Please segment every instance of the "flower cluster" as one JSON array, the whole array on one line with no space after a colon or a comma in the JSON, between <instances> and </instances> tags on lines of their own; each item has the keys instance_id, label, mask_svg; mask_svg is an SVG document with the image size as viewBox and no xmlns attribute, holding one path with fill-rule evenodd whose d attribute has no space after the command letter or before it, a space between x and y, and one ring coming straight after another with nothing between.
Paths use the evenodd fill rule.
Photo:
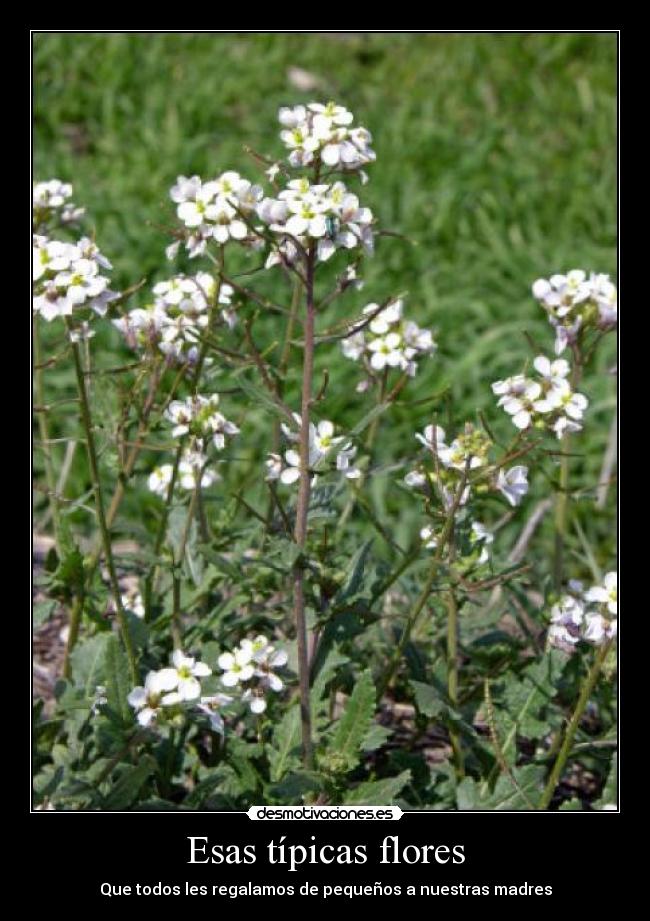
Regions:
<instances>
[{"instance_id":1,"label":"flower cluster","mask_svg":"<svg viewBox=\"0 0 650 921\"><path fill-rule=\"evenodd\" d=\"M199 484L201 489L206 489L219 479L219 475L213 470L207 468L208 458L203 452L192 447L187 447L182 451L179 462L175 482L185 491L194 491ZM156 467L148 477L148 486L150 491L166 500L174 474L174 468L172 464L167 463Z\"/></svg>"},{"instance_id":2,"label":"flower cluster","mask_svg":"<svg viewBox=\"0 0 650 921\"><path fill-rule=\"evenodd\" d=\"M438 425L428 425L422 434L417 432L416 437L433 457L433 470L423 463L406 475L405 482L408 486L428 492L437 489L445 508L450 508L456 500L459 505L466 505L470 495L470 485L466 481L470 471L487 464L491 442L484 430L475 428L471 423L467 423L463 431L447 445L445 430ZM461 480L465 483L460 494Z\"/></svg>"},{"instance_id":3,"label":"flower cluster","mask_svg":"<svg viewBox=\"0 0 650 921\"><path fill-rule=\"evenodd\" d=\"M245 639L232 651L223 653L218 660L218 664L222 671L221 682L226 688L237 688L241 693L240 699L247 704L253 713L261 715L267 708L266 691L280 692L284 686L282 679L275 673L276 669L284 667L288 659L286 651L275 648L264 635L259 635L253 639Z\"/></svg>"},{"instance_id":4,"label":"flower cluster","mask_svg":"<svg viewBox=\"0 0 650 921\"><path fill-rule=\"evenodd\" d=\"M370 133L363 127L353 127L353 114L343 107L330 102L325 105L318 103L312 103L306 106L282 107L279 111L279 120L283 128L280 134L281 139L289 151L289 163L296 168L309 165L317 159L326 166L347 170L357 170L375 160L376 156L370 145L372 141Z\"/></svg>"},{"instance_id":5,"label":"flower cluster","mask_svg":"<svg viewBox=\"0 0 650 921\"><path fill-rule=\"evenodd\" d=\"M594 586L585 591L581 583L576 581L569 583L569 593L565 594L551 609L549 640L550 644L569 652L582 640L600 646L617 635L617 573L613 570L606 575L601 585Z\"/></svg>"},{"instance_id":6,"label":"flower cluster","mask_svg":"<svg viewBox=\"0 0 650 921\"><path fill-rule=\"evenodd\" d=\"M608 275L592 273L588 277L584 270L572 270L565 275L557 274L547 279L538 279L532 286L533 295L547 312L549 321L556 331L555 351L558 355L569 345L575 342L580 331L593 327L603 330L610 330L617 326L617 290Z\"/></svg>"},{"instance_id":7,"label":"flower cluster","mask_svg":"<svg viewBox=\"0 0 650 921\"><path fill-rule=\"evenodd\" d=\"M232 436L239 433L239 428L233 423L226 419L218 409L219 403L219 394L214 394L207 396L196 394L185 399L172 401L165 412L165 417L173 426L172 433L173 437L178 438L189 435L193 444L197 450L202 451L206 442L210 441L219 452L224 449L226 442L226 436Z\"/></svg>"},{"instance_id":8,"label":"flower cluster","mask_svg":"<svg viewBox=\"0 0 650 921\"><path fill-rule=\"evenodd\" d=\"M286 188L278 194L277 198L264 198L256 209L259 216L280 239L278 246L271 251L266 263L267 268L285 261L293 264L301 247L305 251L315 240L317 256L320 261L327 261L337 249L342 248L350 250L360 246L367 252L372 253L374 248L374 240L372 228L373 216L369 208L361 207L357 196L349 191L343 182L311 184L306 177L289 181Z\"/></svg>"},{"instance_id":9,"label":"flower cluster","mask_svg":"<svg viewBox=\"0 0 650 921\"><path fill-rule=\"evenodd\" d=\"M148 727L170 721L187 712L189 707L208 717L212 730L223 734L224 724L220 709L236 701L232 695L221 693L202 695L201 679L212 675L212 670L208 665L185 654L179 649L172 654L171 667L148 672L143 686L134 687L128 695L128 702L135 712L140 726ZM267 707L266 691L280 692L284 686L283 680L274 672L287 664L287 655L284 650L276 649L263 634L251 639L245 639L231 652L225 652L218 657L218 665L222 672L220 679L225 688L238 690L240 701L247 704L252 713L261 714ZM107 702L96 694L97 708Z\"/></svg>"},{"instance_id":10,"label":"flower cluster","mask_svg":"<svg viewBox=\"0 0 650 921\"><path fill-rule=\"evenodd\" d=\"M146 677L144 686L138 686L132 689L128 696L128 702L135 711L140 725L146 727L158 722L168 716L175 716L184 704L198 700L201 694L200 679L208 676L213 672L208 665L184 654L181 650L174 650L171 667L149 672Z\"/></svg>"},{"instance_id":11,"label":"flower cluster","mask_svg":"<svg viewBox=\"0 0 650 921\"><path fill-rule=\"evenodd\" d=\"M201 255L205 252L208 240L213 239L222 246L231 240L256 245L259 237L247 226L262 196L261 188L240 176L236 171L226 171L214 180L204 182L196 175L191 177L179 176L176 183L170 191L170 197L177 206L177 215L189 232L185 239L185 246L191 258ZM177 252L180 240L166 251L169 258L173 258Z\"/></svg>"},{"instance_id":12,"label":"flower cluster","mask_svg":"<svg viewBox=\"0 0 650 921\"><path fill-rule=\"evenodd\" d=\"M100 273L102 269L112 269L111 265L90 238L83 238L74 244L51 239L36 233L33 237L32 263L34 290L33 310L49 322L58 317L67 317L80 310L88 308L101 316L105 315L110 302L119 296L108 289L109 280Z\"/></svg>"},{"instance_id":13,"label":"flower cluster","mask_svg":"<svg viewBox=\"0 0 650 921\"><path fill-rule=\"evenodd\" d=\"M336 456L335 467L348 479L353 480L361 477L361 472L353 463L356 453L356 448L342 436L335 436L335 427L331 421L322 420L316 425L309 423L309 469L317 473L327 470L326 461L332 454ZM294 447L284 452L284 457L274 453L269 454L266 462L267 480L277 480L286 485L293 484L300 479L300 455ZM293 414L298 427L298 433L283 424L282 429L286 438L293 443L298 443L300 436L301 417L297 414ZM316 481L317 476L313 476L312 483Z\"/></svg>"},{"instance_id":14,"label":"flower cluster","mask_svg":"<svg viewBox=\"0 0 650 921\"><path fill-rule=\"evenodd\" d=\"M33 232L42 233L50 226L65 226L78 222L85 213L85 209L77 206L70 200L73 192L72 185L56 179L33 183Z\"/></svg>"},{"instance_id":15,"label":"flower cluster","mask_svg":"<svg viewBox=\"0 0 650 921\"><path fill-rule=\"evenodd\" d=\"M560 440L565 433L581 431L581 421L588 404L587 397L573 390L567 378L570 371L569 363L563 359L550 360L543 356L538 356L533 363L540 379L534 379L521 374L493 383L492 390L499 397L498 404L510 415L515 426L522 431L532 427L552 430Z\"/></svg>"},{"instance_id":16,"label":"flower cluster","mask_svg":"<svg viewBox=\"0 0 650 921\"><path fill-rule=\"evenodd\" d=\"M462 432L448 443L444 428L436 425L429 425L415 436L427 450L432 459L428 462L423 461L405 476L406 485L424 493L430 499L437 495L445 510L466 506L471 496L472 485L469 474L473 471L485 470L485 480L479 488L484 491L491 488L501 493L511 506L518 506L528 490L528 470L525 466L517 465L507 469L500 467L495 471L489 464L489 453L493 443L485 432L467 423ZM481 522L470 520L467 541L470 554L480 548L477 561L480 565L489 559L488 547L493 541L493 536ZM432 527L426 526L421 530L420 535L425 547L431 549L437 547L437 537Z\"/></svg>"},{"instance_id":17,"label":"flower cluster","mask_svg":"<svg viewBox=\"0 0 650 921\"><path fill-rule=\"evenodd\" d=\"M391 302L383 308L374 303L368 304L363 311L365 315L373 317L370 321L364 320L358 325L363 328L354 330L342 342L342 351L346 357L356 361L363 360L369 373L397 367L412 377L416 372L418 358L435 352L436 344L430 331L421 328L414 322L403 318L403 299L398 299Z\"/></svg>"},{"instance_id":18,"label":"flower cluster","mask_svg":"<svg viewBox=\"0 0 650 921\"><path fill-rule=\"evenodd\" d=\"M177 275L153 286L154 301L143 308L136 308L113 322L125 338L128 345L133 349L163 353L171 364L195 364L198 358L200 338L208 326L210 309L216 300L222 308L221 317L231 327L237 319L230 308L234 289L223 282L220 286L211 274L202 271L194 276Z\"/></svg>"}]
</instances>

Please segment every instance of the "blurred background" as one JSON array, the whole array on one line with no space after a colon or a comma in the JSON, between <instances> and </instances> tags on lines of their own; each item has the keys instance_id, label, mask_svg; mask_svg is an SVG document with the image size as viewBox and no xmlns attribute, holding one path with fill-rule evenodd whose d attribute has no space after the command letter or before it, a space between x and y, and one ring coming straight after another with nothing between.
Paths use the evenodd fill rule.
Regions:
<instances>
[{"instance_id":1,"label":"blurred background","mask_svg":"<svg viewBox=\"0 0 650 921\"><path fill-rule=\"evenodd\" d=\"M519 370L530 353L525 331L549 354L554 336L529 290L535 278L579 267L616 274L616 34L345 33L115 34L39 33L34 38L34 178L71 180L76 202L88 208L88 227L114 265L114 287L123 288L144 278L153 283L174 271L163 255L173 214L167 191L179 173L209 177L232 168L252 179L260 177L243 144L280 159L277 114L279 105L332 99L346 106L373 134L377 160L360 195L385 227L407 238L384 238L364 267L365 289L347 293L327 317L327 324L358 313L367 302L406 292L406 314L434 331L440 350L424 363L401 404L383 418L378 460L388 461L415 451L414 432L429 422L433 404L421 402L448 386L454 417L460 422L485 409L497 432L510 435L513 427L495 404L489 383ZM615 408L615 337L609 336L582 388L591 401L584 432L574 445L587 499L579 508L587 544L575 536L574 569L582 577L589 551L607 568L615 551L611 491L608 510L596 513L592 499ZM360 368L341 357L335 346L319 350L319 369L329 368L332 382L319 412L343 426L351 426L365 413L367 398L355 393ZM396 537L408 545L419 525L418 505L394 486L395 475L373 477L370 487L376 514L390 515ZM242 423L242 450L259 460L268 447L256 432L270 426L261 409L242 410L233 396L224 408L227 416ZM128 356L115 331L106 328L93 342L97 364L116 364L115 349ZM226 473L252 490L260 487L260 466L247 464ZM53 398L61 397L73 383L69 369L60 367L47 376ZM137 531L140 507L136 492L126 505L120 529ZM66 488L71 496L83 489L84 463L78 451ZM289 299L279 276L260 281L275 297ZM279 336L276 317L265 319L260 337L271 343ZM55 422L59 433L74 423L63 417ZM151 470L153 458L142 455L141 471ZM549 489L543 476L535 487L540 495ZM52 349L60 332L49 328Z\"/></svg>"}]
</instances>

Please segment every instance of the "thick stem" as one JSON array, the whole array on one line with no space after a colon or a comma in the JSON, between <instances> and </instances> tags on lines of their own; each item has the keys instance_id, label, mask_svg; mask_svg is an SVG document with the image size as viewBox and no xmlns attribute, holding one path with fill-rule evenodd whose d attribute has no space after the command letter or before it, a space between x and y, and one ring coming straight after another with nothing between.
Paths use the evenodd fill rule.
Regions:
<instances>
[{"instance_id":1,"label":"thick stem","mask_svg":"<svg viewBox=\"0 0 650 921\"><path fill-rule=\"evenodd\" d=\"M307 256L306 283L306 313L304 333L303 367L300 439L299 443L300 461L300 475L294 536L295 542L301 551L305 546L307 534L307 522L311 488L310 455L310 415L313 378L315 313L314 290L315 250L312 243ZM297 639L303 760L305 767L310 770L313 765L313 755L311 731L310 692L308 643L305 614L304 581L303 561L299 558L295 564L293 581L294 593L294 618Z\"/></svg>"},{"instance_id":2,"label":"thick stem","mask_svg":"<svg viewBox=\"0 0 650 921\"><path fill-rule=\"evenodd\" d=\"M614 640L609 640L600 647L589 672L584 681L581 692L568 725L559 751L538 807L539 810L546 810L550 804L566 763L571 751L576 733L592 692L595 686L603 664Z\"/></svg>"},{"instance_id":3,"label":"thick stem","mask_svg":"<svg viewBox=\"0 0 650 921\"><path fill-rule=\"evenodd\" d=\"M105 515L101 485L91 416L85 383L85 377L78 342L72 342L72 349L81 409L81 420L84 431L98 522L101 534L104 553L115 604L117 617L129 664L132 680L136 685L138 676L135 656L129 631L128 624L121 598L121 593L112 551L111 538Z\"/></svg>"},{"instance_id":4,"label":"thick stem","mask_svg":"<svg viewBox=\"0 0 650 921\"><path fill-rule=\"evenodd\" d=\"M56 479L52 460L48 419L48 410L45 402L44 379L42 364L42 353L39 322L35 314L33 324L33 332L35 375L35 394L38 406L39 433L42 446L45 476L48 493L48 499L57 550L60 552L60 520Z\"/></svg>"}]
</instances>

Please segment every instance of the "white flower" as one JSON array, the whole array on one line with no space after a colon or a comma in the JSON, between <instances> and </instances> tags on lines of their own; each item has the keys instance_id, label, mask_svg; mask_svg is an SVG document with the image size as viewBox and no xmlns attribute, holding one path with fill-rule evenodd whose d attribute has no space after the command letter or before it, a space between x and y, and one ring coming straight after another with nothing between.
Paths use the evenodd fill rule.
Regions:
<instances>
[{"instance_id":1,"label":"white flower","mask_svg":"<svg viewBox=\"0 0 650 921\"><path fill-rule=\"evenodd\" d=\"M226 652L221 654L218 659L218 665L222 670L221 681L224 686L229 687L233 687L240 683L244 683L252 678L255 670L255 667L252 661L252 651L250 647L242 647L234 650L234 652Z\"/></svg>"},{"instance_id":2,"label":"white flower","mask_svg":"<svg viewBox=\"0 0 650 921\"><path fill-rule=\"evenodd\" d=\"M515 466L506 471L502 467L498 473L496 487L513 507L519 505L522 499L528 491L529 486L527 478L528 474L528 468L524 466Z\"/></svg>"},{"instance_id":3,"label":"white flower","mask_svg":"<svg viewBox=\"0 0 650 921\"><path fill-rule=\"evenodd\" d=\"M189 179L180 176L170 192L170 196L177 205L177 215L184 225L192 231L186 240L186 247L192 257L205 251L207 239L212 237L222 245L231 240L242 241L248 237L249 231L245 219L247 214L255 209L261 197L261 188L253 185L234 171L226 171L213 180L204 183L197 175Z\"/></svg>"},{"instance_id":4,"label":"white flower","mask_svg":"<svg viewBox=\"0 0 650 921\"><path fill-rule=\"evenodd\" d=\"M602 585L594 586L585 592L584 597L586 601L606 605L610 614L617 615L617 571L612 571L606 574Z\"/></svg>"},{"instance_id":5,"label":"white flower","mask_svg":"<svg viewBox=\"0 0 650 921\"><path fill-rule=\"evenodd\" d=\"M470 543L481 546L481 551L478 562L480 564L487 562L489 558L489 552L488 547L494 542L494 536L481 522L475 521L471 524L470 537Z\"/></svg>"},{"instance_id":6,"label":"white flower","mask_svg":"<svg viewBox=\"0 0 650 921\"><path fill-rule=\"evenodd\" d=\"M595 645L601 645L608 640L617 636L617 619L609 620L599 613L588 613L586 616L586 628L584 632L584 639Z\"/></svg>"},{"instance_id":7,"label":"white flower","mask_svg":"<svg viewBox=\"0 0 650 921\"><path fill-rule=\"evenodd\" d=\"M136 711L138 723L145 728L156 720L163 705L162 698L165 691L172 690L168 682L160 672L151 671L147 674L144 686L137 686L130 691L127 699L130 706Z\"/></svg>"},{"instance_id":8,"label":"white flower","mask_svg":"<svg viewBox=\"0 0 650 921\"><path fill-rule=\"evenodd\" d=\"M281 263L283 255L290 263L295 259L297 242L304 247L311 241L318 241L317 254L320 261L328 260L339 247L350 249L360 246L371 252L373 247L372 223L374 218L368 208L360 208L357 197L349 193L343 183L311 185L306 179L290 180L277 199L264 198L257 207L257 215L269 226L270 230L282 236L289 235L291 239L284 239L272 252L267 260L267 267ZM287 246L288 242L293 244L293 251ZM292 135L296 132L286 132Z\"/></svg>"},{"instance_id":9,"label":"white flower","mask_svg":"<svg viewBox=\"0 0 650 921\"><path fill-rule=\"evenodd\" d=\"M248 703L250 709L252 713L259 715L265 711L267 707L267 703L264 697L263 688L247 688L242 694L241 701Z\"/></svg>"},{"instance_id":10,"label":"white flower","mask_svg":"<svg viewBox=\"0 0 650 921\"><path fill-rule=\"evenodd\" d=\"M533 286L533 295L548 313L549 322L556 328L556 353L560 354L568 344L574 342L577 331L584 325L595 327L605 330L613 329L617 323L617 288L610 280L608 275L592 273L588 279L584 270L573 270L565 275L557 274L548 279L538 279Z\"/></svg>"},{"instance_id":11,"label":"white flower","mask_svg":"<svg viewBox=\"0 0 650 921\"><path fill-rule=\"evenodd\" d=\"M416 433L415 438L420 441L423 445L435 454L439 453L440 448L446 448L445 437L445 431L442 427L435 425L429 425L425 427L423 434Z\"/></svg>"},{"instance_id":12,"label":"white flower","mask_svg":"<svg viewBox=\"0 0 650 921\"><path fill-rule=\"evenodd\" d=\"M169 464L164 464L154 469L148 479L148 485L150 490L161 497L166 498L167 492L172 479L173 469L173 465Z\"/></svg>"},{"instance_id":13,"label":"white flower","mask_svg":"<svg viewBox=\"0 0 650 921\"><path fill-rule=\"evenodd\" d=\"M49 225L59 224L64 226L78 221L85 214L85 209L78 207L69 200L72 194L72 185L56 179L33 183L33 226L38 229L44 229Z\"/></svg>"},{"instance_id":14,"label":"white flower","mask_svg":"<svg viewBox=\"0 0 650 921\"><path fill-rule=\"evenodd\" d=\"M212 485L218 478L217 472L205 468L206 458L200 451L185 450L178 465L178 481L182 489L189 491L195 490L200 481L200 488L205 489Z\"/></svg>"},{"instance_id":15,"label":"white flower","mask_svg":"<svg viewBox=\"0 0 650 921\"><path fill-rule=\"evenodd\" d=\"M130 612L140 619L145 618L145 608L142 596L138 591L133 591L122 595L121 598L122 605L124 609Z\"/></svg>"},{"instance_id":16,"label":"white flower","mask_svg":"<svg viewBox=\"0 0 650 921\"><path fill-rule=\"evenodd\" d=\"M206 677L211 674L211 670L207 664L198 661L194 658L185 655L182 651L177 649L172 653L172 668L164 668L158 672L158 680L164 690L174 692L183 701L194 700L200 696L200 685L199 678ZM169 695L163 700L163 704L172 703ZM175 697L173 702L178 702Z\"/></svg>"},{"instance_id":17,"label":"white flower","mask_svg":"<svg viewBox=\"0 0 650 921\"><path fill-rule=\"evenodd\" d=\"M219 711L223 707L233 702L234 698L225 694L219 693L214 695L201 697L197 706L198 710L207 716L210 722L211 731L224 735L224 721Z\"/></svg>"},{"instance_id":18,"label":"white flower","mask_svg":"<svg viewBox=\"0 0 650 921\"><path fill-rule=\"evenodd\" d=\"M300 477L300 456L298 452L293 449L285 451L285 460L288 466L282 469L279 479L283 484L288 485L295 483Z\"/></svg>"},{"instance_id":19,"label":"white flower","mask_svg":"<svg viewBox=\"0 0 650 921\"><path fill-rule=\"evenodd\" d=\"M360 478L362 474L360 469L350 465L357 453L356 447L347 444L337 452L336 459L336 469L343 472L346 478L351 480L355 480Z\"/></svg>"},{"instance_id":20,"label":"white flower","mask_svg":"<svg viewBox=\"0 0 650 921\"><path fill-rule=\"evenodd\" d=\"M273 453L269 453L265 462L267 470L266 480L270 481L279 479L282 471L282 459L280 455Z\"/></svg>"},{"instance_id":21,"label":"white flower","mask_svg":"<svg viewBox=\"0 0 650 921\"><path fill-rule=\"evenodd\" d=\"M437 546L437 538L434 529L430 526L425 526L420 531L420 537L425 548L430 549L435 549Z\"/></svg>"},{"instance_id":22,"label":"white flower","mask_svg":"<svg viewBox=\"0 0 650 921\"><path fill-rule=\"evenodd\" d=\"M342 442L342 437L334 437L334 424L328 420L322 420L315 426L310 423L310 464L315 464L318 460L329 452L331 448Z\"/></svg>"},{"instance_id":23,"label":"white flower","mask_svg":"<svg viewBox=\"0 0 650 921\"><path fill-rule=\"evenodd\" d=\"M385 366L392 367L403 367L405 362L405 357L401 348L402 342L401 336L397 333L392 332L383 337L378 337L374 339L369 343L368 347L371 352L370 364L373 370L383 370Z\"/></svg>"},{"instance_id":24,"label":"white flower","mask_svg":"<svg viewBox=\"0 0 650 921\"><path fill-rule=\"evenodd\" d=\"M285 650L276 650L271 646L265 651L265 655L259 656L256 660L255 676L260 680L260 685L265 689L271 690L277 694L284 689L284 683L280 677L274 671L287 665L288 656Z\"/></svg>"},{"instance_id":25,"label":"white flower","mask_svg":"<svg viewBox=\"0 0 650 921\"><path fill-rule=\"evenodd\" d=\"M404 479L405 484L411 488L420 489L427 483L427 476L420 470L414 470L407 473Z\"/></svg>"},{"instance_id":26,"label":"white flower","mask_svg":"<svg viewBox=\"0 0 650 921\"><path fill-rule=\"evenodd\" d=\"M184 400L176 400L171 402L165 413L165 417L173 424L172 434L176 439L190 433L201 439L211 439L217 450L223 450L226 443L226 436L232 436L239 432L238 427L228 420L218 411L219 399L218 393L207 396L197 394Z\"/></svg>"},{"instance_id":27,"label":"white flower","mask_svg":"<svg viewBox=\"0 0 650 921\"><path fill-rule=\"evenodd\" d=\"M583 605L580 600L571 595L565 595L551 608L551 624L548 635L550 644L569 652L581 640L585 614Z\"/></svg>"},{"instance_id":28,"label":"white flower","mask_svg":"<svg viewBox=\"0 0 650 921\"><path fill-rule=\"evenodd\" d=\"M416 359L435 350L436 346L431 332L420 328L416 323L403 319L403 300L397 299L382 309L375 302L365 306L363 313L372 317L367 327L354 331L341 342L344 356L356 360L365 357L370 368L375 371L395 367L407 372L410 376L414 376L417 369Z\"/></svg>"}]
</instances>

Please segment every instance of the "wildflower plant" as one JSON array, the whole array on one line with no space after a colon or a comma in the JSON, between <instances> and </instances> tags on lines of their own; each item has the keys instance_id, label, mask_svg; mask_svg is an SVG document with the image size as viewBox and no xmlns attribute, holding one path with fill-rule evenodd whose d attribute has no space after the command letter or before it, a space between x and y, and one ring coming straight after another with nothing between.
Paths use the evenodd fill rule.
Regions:
<instances>
[{"instance_id":1,"label":"wildflower plant","mask_svg":"<svg viewBox=\"0 0 650 921\"><path fill-rule=\"evenodd\" d=\"M35 393L46 493L55 546L47 560L42 590L68 613L67 641L54 718L38 710L34 795L38 809L245 808L253 802L399 803L445 809L547 809L566 799L559 786L588 705L597 700L599 733L612 728L617 614L615 561L586 589L569 578L565 544L572 500L570 447L590 422L588 366L603 335L616 327L616 289L607 276L575 271L534 282L533 293L554 328L555 356L537 349L527 364L492 384L493 412L457 419L443 391L416 403L426 414L386 469L378 463L377 444L390 437L390 413L408 406L409 383L431 381L446 352L427 308L399 292L374 291L361 302L364 262L388 243L370 202L376 156L370 135L341 104L309 103L279 110L281 157L250 151L249 171L228 168L210 177L180 175L169 192L169 239L161 243L161 274L120 293L111 289L109 261L78 225L86 219L69 184L53 180L33 186L33 245ZM53 408L46 400L48 367L72 359L81 436L87 456L88 494L71 501L60 492ZM552 481L556 554L535 585L525 553L538 525L527 494ZM338 355L358 363L357 400L368 404L350 428L326 410L335 383L316 357ZM419 515L407 548L397 542L389 514L378 516L367 496L380 483ZM131 497L139 507L134 553L125 557L116 541ZM93 353L93 336L110 331L125 360L106 370ZM412 712L412 744L399 745L395 712L404 705ZM43 352L42 327L58 324L64 344L56 357ZM434 732L442 752L432 766L415 744ZM502 528L520 522L523 534L511 553L503 546ZM91 537L75 533L80 511L93 522ZM268 296L267 277L286 284L286 297ZM601 785L614 769L612 759L600 769Z\"/></svg>"}]
</instances>

